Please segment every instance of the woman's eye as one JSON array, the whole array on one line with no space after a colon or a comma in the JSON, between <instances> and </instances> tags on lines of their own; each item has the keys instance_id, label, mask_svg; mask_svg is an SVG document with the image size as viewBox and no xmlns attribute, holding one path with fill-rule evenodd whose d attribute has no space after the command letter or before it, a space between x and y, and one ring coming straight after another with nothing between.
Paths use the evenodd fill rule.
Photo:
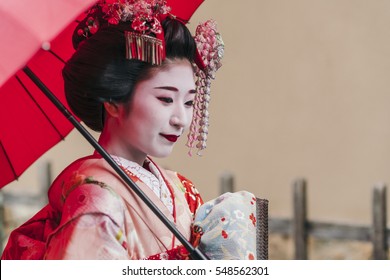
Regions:
<instances>
[{"instance_id":1,"label":"woman's eye","mask_svg":"<svg viewBox=\"0 0 390 280\"><path fill-rule=\"evenodd\" d=\"M184 104L187 106L193 106L194 102L195 101L191 100L189 101L188 101Z\"/></svg>"},{"instance_id":2,"label":"woman's eye","mask_svg":"<svg viewBox=\"0 0 390 280\"><path fill-rule=\"evenodd\" d=\"M165 103L173 103L173 99L168 97L158 97L159 100Z\"/></svg>"}]
</instances>

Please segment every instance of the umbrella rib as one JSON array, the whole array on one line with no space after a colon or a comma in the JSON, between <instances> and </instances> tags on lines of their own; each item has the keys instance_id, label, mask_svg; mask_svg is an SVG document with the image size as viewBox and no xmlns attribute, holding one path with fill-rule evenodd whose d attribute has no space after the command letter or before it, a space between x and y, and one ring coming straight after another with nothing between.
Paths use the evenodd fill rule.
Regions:
<instances>
[{"instance_id":1,"label":"umbrella rib","mask_svg":"<svg viewBox=\"0 0 390 280\"><path fill-rule=\"evenodd\" d=\"M3 152L6 158L6 160L7 160L12 171L16 180L18 179L18 177L15 170L9 157L1 141L0 142L0 148Z\"/></svg>"},{"instance_id":2,"label":"umbrella rib","mask_svg":"<svg viewBox=\"0 0 390 280\"><path fill-rule=\"evenodd\" d=\"M65 64L66 62L65 60L60 57L60 56L50 49L47 51L50 53L63 63ZM81 21L79 20L75 20L75 21L78 25Z\"/></svg>"},{"instance_id":3,"label":"umbrella rib","mask_svg":"<svg viewBox=\"0 0 390 280\"><path fill-rule=\"evenodd\" d=\"M61 57L51 50L47 51L50 53L63 63L65 64L66 63L65 60L64 61Z\"/></svg>"},{"instance_id":4,"label":"umbrella rib","mask_svg":"<svg viewBox=\"0 0 390 280\"><path fill-rule=\"evenodd\" d=\"M64 140L64 137L56 127L54 124L47 115L39 104L35 99L30 92L17 75L15 75L15 76L17 80L24 89L28 95L29 95L33 102L34 102L41 112L45 117L49 123L50 123L54 130L55 130L62 140Z\"/></svg>"}]
</instances>

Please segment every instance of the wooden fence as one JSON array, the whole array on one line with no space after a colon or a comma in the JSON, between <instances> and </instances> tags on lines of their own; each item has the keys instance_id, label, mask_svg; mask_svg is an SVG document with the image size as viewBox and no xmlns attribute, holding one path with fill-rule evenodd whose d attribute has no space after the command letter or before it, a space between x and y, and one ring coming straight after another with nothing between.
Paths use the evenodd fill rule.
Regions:
<instances>
[{"instance_id":1,"label":"wooden fence","mask_svg":"<svg viewBox=\"0 0 390 280\"><path fill-rule=\"evenodd\" d=\"M386 195L386 186L383 184L378 184L373 187L372 194L372 226L359 226L311 221L307 220L307 184L305 179L297 179L292 183L293 193L293 219L269 218L269 233L275 233L292 236L294 246L294 259L301 260L308 259L308 237L310 236L325 240L340 240L372 242L372 259L384 260L388 258L388 253L390 241L390 229L388 229L386 224L387 220L386 214L387 210ZM234 178L232 174L228 173L224 173L221 177L220 184L220 192L234 191ZM268 203L272 209L272 200Z\"/></svg>"}]
</instances>

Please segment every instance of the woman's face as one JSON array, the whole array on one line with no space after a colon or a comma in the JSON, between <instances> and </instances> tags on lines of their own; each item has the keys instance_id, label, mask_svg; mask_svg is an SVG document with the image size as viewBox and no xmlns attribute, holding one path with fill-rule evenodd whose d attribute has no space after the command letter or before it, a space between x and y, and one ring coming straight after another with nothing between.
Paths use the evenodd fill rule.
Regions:
<instances>
[{"instance_id":1,"label":"woman's face","mask_svg":"<svg viewBox=\"0 0 390 280\"><path fill-rule=\"evenodd\" d=\"M133 95L129 104L120 105L118 119L118 130L116 131L123 154L119 155L134 161L143 162L147 154L154 157L166 157L171 153L174 145L178 139L189 126L192 118L193 110L193 101L196 93L192 66L188 60L175 60L153 73L152 77L144 81L139 82L135 88ZM125 106L129 106L126 111Z\"/></svg>"}]
</instances>

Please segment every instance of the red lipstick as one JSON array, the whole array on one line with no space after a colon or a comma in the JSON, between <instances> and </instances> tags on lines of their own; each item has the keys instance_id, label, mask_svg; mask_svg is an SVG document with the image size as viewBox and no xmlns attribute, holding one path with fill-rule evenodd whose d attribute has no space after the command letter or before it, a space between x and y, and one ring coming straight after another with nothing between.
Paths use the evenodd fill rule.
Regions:
<instances>
[{"instance_id":1,"label":"red lipstick","mask_svg":"<svg viewBox=\"0 0 390 280\"><path fill-rule=\"evenodd\" d=\"M175 135L170 135L160 134L169 141L172 142L176 142L178 140L179 136Z\"/></svg>"}]
</instances>

